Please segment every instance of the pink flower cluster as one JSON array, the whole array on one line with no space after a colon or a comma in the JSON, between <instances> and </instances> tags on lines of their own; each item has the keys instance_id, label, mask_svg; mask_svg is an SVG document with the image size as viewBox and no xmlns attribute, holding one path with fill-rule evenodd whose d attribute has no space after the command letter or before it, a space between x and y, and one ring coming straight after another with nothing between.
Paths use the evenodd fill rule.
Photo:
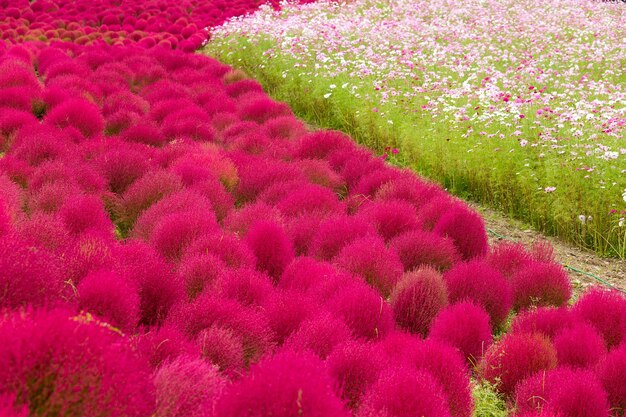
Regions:
<instances>
[{"instance_id":1,"label":"pink flower cluster","mask_svg":"<svg viewBox=\"0 0 626 417\"><path fill-rule=\"evenodd\" d=\"M1 0L0 5L0 39L13 43L28 41L40 41L49 42L58 40L73 42L80 44L104 44L127 45L137 43L145 47L161 46L188 51L196 50L209 38L209 28L220 24L232 17L246 14L254 11L262 4L267 3L278 8L279 0L184 0L173 2L151 1L133 2L118 0L45 0L33 2L26 0Z\"/></svg>"}]
</instances>

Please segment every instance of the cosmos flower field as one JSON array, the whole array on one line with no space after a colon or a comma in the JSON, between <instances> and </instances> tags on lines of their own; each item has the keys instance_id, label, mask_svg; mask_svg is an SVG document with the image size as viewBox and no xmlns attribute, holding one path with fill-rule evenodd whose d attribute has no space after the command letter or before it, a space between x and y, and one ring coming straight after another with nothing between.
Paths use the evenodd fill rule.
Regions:
<instances>
[{"instance_id":1,"label":"cosmos flower field","mask_svg":"<svg viewBox=\"0 0 626 417\"><path fill-rule=\"evenodd\" d=\"M442 0L424 2L355 0L341 4L325 2L287 6L277 13L268 7L249 17L236 19L213 31L213 40L206 51L257 76L273 95L290 103L298 114L315 124L351 132L358 140L376 148L381 154L392 147L401 149L392 161L413 168L456 194L489 205L545 231L604 255L626 257L626 43L626 8L622 2L507 0L454 2Z\"/></svg>"},{"instance_id":2,"label":"cosmos flower field","mask_svg":"<svg viewBox=\"0 0 626 417\"><path fill-rule=\"evenodd\" d=\"M194 52L225 18L257 9L258 1L145 2L140 12L133 2L73 2L1 0L0 5L0 263L0 417L44 416L231 417L251 416L462 417L478 416L623 417L626 405L626 297L620 292L592 286L574 299L568 275L544 241L528 247L508 242L490 246L481 216L437 184L388 163L338 130L315 130L298 118L287 104L268 97L259 82L217 60Z\"/></svg>"}]
</instances>

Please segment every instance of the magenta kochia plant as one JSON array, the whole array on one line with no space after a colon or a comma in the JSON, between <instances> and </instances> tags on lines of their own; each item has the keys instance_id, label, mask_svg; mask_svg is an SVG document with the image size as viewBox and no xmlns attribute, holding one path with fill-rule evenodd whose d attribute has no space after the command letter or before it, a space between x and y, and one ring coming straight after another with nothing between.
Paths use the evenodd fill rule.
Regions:
<instances>
[{"instance_id":1,"label":"magenta kochia plant","mask_svg":"<svg viewBox=\"0 0 626 417\"><path fill-rule=\"evenodd\" d=\"M626 296L616 290L606 290L592 287L585 292L578 300L572 309L575 316L589 323L597 329L604 338L607 347L612 348L626 341Z\"/></svg>"},{"instance_id":2,"label":"magenta kochia plant","mask_svg":"<svg viewBox=\"0 0 626 417\"><path fill-rule=\"evenodd\" d=\"M511 324L509 333L541 333L550 338L554 338L559 332L572 326L577 320L573 315L570 308L564 307L556 308L552 307L540 307L536 309L524 311L515 316Z\"/></svg>"},{"instance_id":3,"label":"magenta kochia plant","mask_svg":"<svg viewBox=\"0 0 626 417\"><path fill-rule=\"evenodd\" d=\"M407 272L423 266L429 266L443 273L453 267L461 258L454 244L450 239L442 237L432 232L417 230L408 231L398 235L389 242L389 246L397 252L404 267Z\"/></svg>"},{"instance_id":4,"label":"magenta kochia plant","mask_svg":"<svg viewBox=\"0 0 626 417\"><path fill-rule=\"evenodd\" d=\"M5 312L0 319L0 338L4 341L0 347L0 392L15 391L17 406L26 405L32 415L97 416L122 415L139 417L149 415L154 411L155 404L153 383L147 363L137 357L128 344L128 340L119 335L113 328L89 315L72 313L66 310Z\"/></svg>"},{"instance_id":5,"label":"magenta kochia plant","mask_svg":"<svg viewBox=\"0 0 626 417\"><path fill-rule=\"evenodd\" d=\"M341 318L329 313L325 311L321 312L301 322L300 327L286 339L283 346L287 349L291 350L295 352L308 351L312 352L322 359L326 359L337 345L348 342L353 338L350 329Z\"/></svg>"},{"instance_id":6,"label":"magenta kochia plant","mask_svg":"<svg viewBox=\"0 0 626 417\"><path fill-rule=\"evenodd\" d=\"M512 306L512 292L510 284L501 273L494 269L484 262L477 260L458 264L453 268L445 273L444 277L449 296L450 302L456 302L468 299L481 306L489 313L492 327L496 328L504 323Z\"/></svg>"},{"instance_id":7,"label":"magenta kochia plant","mask_svg":"<svg viewBox=\"0 0 626 417\"><path fill-rule=\"evenodd\" d=\"M536 333L521 333L517 334L508 334L489 348L479 366L479 370L481 377L490 382L495 384L498 391L510 396L514 394L517 384L524 379L538 372L553 369L557 366L557 353L553 345L546 336Z\"/></svg>"},{"instance_id":8,"label":"magenta kochia plant","mask_svg":"<svg viewBox=\"0 0 626 417\"><path fill-rule=\"evenodd\" d=\"M378 380L371 385L363 395L357 414L358 417L373 417L377 416L394 417L409 417L418 415L425 417L450 417L446 396L437 380L427 372L415 370L409 367L391 367L381 372Z\"/></svg>"},{"instance_id":9,"label":"magenta kochia plant","mask_svg":"<svg viewBox=\"0 0 626 417\"><path fill-rule=\"evenodd\" d=\"M341 269L361 277L374 288L381 292L385 297L389 295L392 290L401 277L403 272L402 264L396 252L386 248L384 241L378 236L373 235L360 238L343 247L339 253L333 258L333 262Z\"/></svg>"},{"instance_id":10,"label":"magenta kochia plant","mask_svg":"<svg viewBox=\"0 0 626 417\"><path fill-rule=\"evenodd\" d=\"M89 274L83 278L77 288L79 308L93 314L99 318L124 332L133 332L139 322L140 302L137 289L128 280L113 272L107 271L97 271Z\"/></svg>"},{"instance_id":11,"label":"magenta kochia plant","mask_svg":"<svg viewBox=\"0 0 626 417\"><path fill-rule=\"evenodd\" d=\"M58 105L46 115L45 122L60 128L71 127L76 129L86 138L92 138L97 135L102 133L104 126L104 121L102 116L98 107L92 103L81 99L72 99Z\"/></svg>"},{"instance_id":12,"label":"magenta kochia plant","mask_svg":"<svg viewBox=\"0 0 626 417\"><path fill-rule=\"evenodd\" d=\"M583 322L574 324L571 328L564 329L555 336L553 343L557 353L558 362L559 366L568 366L574 368L592 368L600 359L606 355L606 349L604 340L597 330L589 324Z\"/></svg>"},{"instance_id":13,"label":"magenta kochia plant","mask_svg":"<svg viewBox=\"0 0 626 417\"><path fill-rule=\"evenodd\" d=\"M626 411L626 386L623 382L626 378L626 343L612 350L600 361L596 367L595 372L599 380L607 393L612 412L619 416L623 416Z\"/></svg>"},{"instance_id":14,"label":"magenta kochia plant","mask_svg":"<svg viewBox=\"0 0 626 417\"><path fill-rule=\"evenodd\" d=\"M557 263L539 262L529 262L510 278L513 288L514 306L517 310L533 306L561 306L565 305L571 296L571 285L568 278L567 273L563 267Z\"/></svg>"},{"instance_id":15,"label":"magenta kochia plant","mask_svg":"<svg viewBox=\"0 0 626 417\"><path fill-rule=\"evenodd\" d=\"M281 275L286 267L293 259L295 254L292 242L287 236L283 228L275 222L263 221L259 221L253 225L246 236L246 241L256 256L257 262L257 267L261 270L267 272L276 282Z\"/></svg>"},{"instance_id":16,"label":"magenta kochia plant","mask_svg":"<svg viewBox=\"0 0 626 417\"><path fill-rule=\"evenodd\" d=\"M215 415L214 410L217 399L221 394L226 384L225 380L219 373L217 369L202 359L186 356L181 356L170 362L161 365L154 375L154 382L156 390L156 417L210 417Z\"/></svg>"},{"instance_id":17,"label":"magenta kochia plant","mask_svg":"<svg viewBox=\"0 0 626 417\"><path fill-rule=\"evenodd\" d=\"M370 222L375 226L378 232L387 242L397 236L408 231L419 228L419 223L415 207L410 203L400 200L394 201L380 201L369 204L365 204L361 210L359 210L359 214L364 216Z\"/></svg>"},{"instance_id":18,"label":"magenta kochia plant","mask_svg":"<svg viewBox=\"0 0 626 417\"><path fill-rule=\"evenodd\" d=\"M489 315L482 307L470 301L464 301L449 306L440 311L433 321L429 333L429 338L441 341L450 345L458 349L471 365L476 365L482 357L491 344L492 340L490 321Z\"/></svg>"},{"instance_id":19,"label":"magenta kochia plant","mask_svg":"<svg viewBox=\"0 0 626 417\"><path fill-rule=\"evenodd\" d=\"M596 417L609 417L609 404L606 393L601 384L592 372L584 370L573 370L569 368L559 368L547 371L543 370L524 380L518 385L515 396L517 409L522 412L535 411L565 416Z\"/></svg>"},{"instance_id":20,"label":"magenta kochia plant","mask_svg":"<svg viewBox=\"0 0 626 417\"><path fill-rule=\"evenodd\" d=\"M442 309L448 305L448 294L445 283L440 273L431 268L424 268L406 273L394 288L391 294L391 305L394 313L394 317L399 326L415 334L425 337L429 332L432 322Z\"/></svg>"},{"instance_id":21,"label":"magenta kochia plant","mask_svg":"<svg viewBox=\"0 0 626 417\"><path fill-rule=\"evenodd\" d=\"M225 417L233 416L259 417L272 415L277 417L303 415L319 417L346 417L350 415L345 404L340 399L334 381L328 374L323 362L312 354L286 350L264 359L252 367L250 373L227 388L217 404L217 415Z\"/></svg>"},{"instance_id":22,"label":"magenta kochia plant","mask_svg":"<svg viewBox=\"0 0 626 417\"><path fill-rule=\"evenodd\" d=\"M354 240L369 235L374 236L376 232L372 225L362 217L342 215L336 215L328 218L321 222L311 242L311 246L309 250L310 255L323 260L331 260L345 246Z\"/></svg>"}]
</instances>

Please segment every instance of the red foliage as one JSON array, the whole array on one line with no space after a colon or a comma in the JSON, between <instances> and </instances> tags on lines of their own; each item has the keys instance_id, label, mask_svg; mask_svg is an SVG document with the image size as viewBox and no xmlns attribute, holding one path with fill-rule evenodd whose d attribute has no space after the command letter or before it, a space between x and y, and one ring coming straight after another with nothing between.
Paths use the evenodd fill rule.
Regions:
<instances>
[{"instance_id":1,"label":"red foliage","mask_svg":"<svg viewBox=\"0 0 626 417\"><path fill-rule=\"evenodd\" d=\"M323 363L314 355L300 352L296 353L287 350L262 360L252 367L250 374L226 388L224 394L218 402L216 414L223 417L236 416L260 417L272 415L278 417L299 415L335 417L339 416L346 417L350 415L335 391L332 378L328 375Z\"/></svg>"},{"instance_id":2,"label":"red foliage","mask_svg":"<svg viewBox=\"0 0 626 417\"><path fill-rule=\"evenodd\" d=\"M623 415L626 411L626 384L623 383L626 379L626 344L614 349L607 354L598 364L595 371L598 378L607 393L612 412L616 415Z\"/></svg>"},{"instance_id":3,"label":"red foliage","mask_svg":"<svg viewBox=\"0 0 626 417\"><path fill-rule=\"evenodd\" d=\"M596 287L592 287L585 292L578 300L573 309L573 313L579 318L589 323L597 329L604 338L607 348L615 347L626 340L626 298L623 294L616 290L606 290Z\"/></svg>"},{"instance_id":4,"label":"red foliage","mask_svg":"<svg viewBox=\"0 0 626 417\"><path fill-rule=\"evenodd\" d=\"M522 412L531 411L537 411L548 414L567 416L594 417L609 417L609 406L606 393L597 379L591 372L582 370L574 370L567 368L558 368L550 371L541 371L520 383L516 391L516 403L518 410Z\"/></svg>"},{"instance_id":5,"label":"red foliage","mask_svg":"<svg viewBox=\"0 0 626 417\"><path fill-rule=\"evenodd\" d=\"M406 272L422 267L429 267L434 268L441 272L448 270L460 260L460 256L451 240L427 231L411 230L397 236L389 242L389 246L397 252Z\"/></svg>"},{"instance_id":6,"label":"red foliage","mask_svg":"<svg viewBox=\"0 0 626 417\"><path fill-rule=\"evenodd\" d=\"M268 273L276 282L279 279L286 267L293 259L295 255L293 245L282 227L274 222L264 221L259 221L252 226L246 237L246 241L256 256L257 262L257 268Z\"/></svg>"},{"instance_id":7,"label":"red foliage","mask_svg":"<svg viewBox=\"0 0 626 417\"><path fill-rule=\"evenodd\" d=\"M340 344L348 341L352 339L351 331L341 318L335 316L327 312L323 312L302 321L298 329L289 336L285 341L283 346L287 349L296 352L309 351L315 354L322 359L326 359L336 346Z\"/></svg>"},{"instance_id":8,"label":"red foliage","mask_svg":"<svg viewBox=\"0 0 626 417\"><path fill-rule=\"evenodd\" d=\"M89 416L101 415L103 409L114 415L137 416L151 415L154 408L154 390L148 365L136 357L125 339L104 324L86 315L75 316L64 310L5 313L0 320L0 367L0 391L13 390L19 399L17 405L27 405L30 413L40 415Z\"/></svg>"},{"instance_id":9,"label":"red foliage","mask_svg":"<svg viewBox=\"0 0 626 417\"><path fill-rule=\"evenodd\" d=\"M388 364L386 359L372 344L352 341L340 345L336 347L327 359L326 362L330 376L334 378L337 384L341 389L341 396L348 404L353 409L358 409L361 397L368 388L377 381L380 373Z\"/></svg>"},{"instance_id":10,"label":"red foliage","mask_svg":"<svg viewBox=\"0 0 626 417\"><path fill-rule=\"evenodd\" d=\"M516 273L511 277L511 283L513 288L514 308L519 309L523 309L532 306L564 306L572 295L571 285L567 273L563 267L557 263L535 262L528 262Z\"/></svg>"},{"instance_id":11,"label":"red foliage","mask_svg":"<svg viewBox=\"0 0 626 417\"><path fill-rule=\"evenodd\" d=\"M554 337L553 343L557 353L558 362L560 366L568 366L574 368L592 368L606 353L606 349L603 338L592 326L585 323L578 323L569 328L564 329Z\"/></svg>"},{"instance_id":12,"label":"red foliage","mask_svg":"<svg viewBox=\"0 0 626 417\"><path fill-rule=\"evenodd\" d=\"M321 222L311 242L311 246L309 251L310 255L323 260L330 260L341 251L342 248L356 239L366 236L372 236L376 234L375 230L366 220L361 217L342 215L327 218Z\"/></svg>"},{"instance_id":13,"label":"red foliage","mask_svg":"<svg viewBox=\"0 0 626 417\"><path fill-rule=\"evenodd\" d=\"M329 297L325 304L330 311L344 320L352 332L355 338L378 339L383 337L394 329L393 314L387 302L375 290L360 282L352 282L343 285Z\"/></svg>"},{"instance_id":14,"label":"red foliage","mask_svg":"<svg viewBox=\"0 0 626 417\"><path fill-rule=\"evenodd\" d=\"M446 287L442 277L438 272L430 268L426 268L406 273L394 288L391 297L391 305L394 313L394 317L398 325L411 332L425 337L428 333L432 322L438 314L448 303L448 297Z\"/></svg>"},{"instance_id":15,"label":"red foliage","mask_svg":"<svg viewBox=\"0 0 626 417\"><path fill-rule=\"evenodd\" d=\"M430 338L444 342L456 348L460 351L470 364L474 365L478 363L491 344L492 340L491 327L489 321L489 316L483 308L469 301L451 305L443 309L435 318L432 323L429 335Z\"/></svg>"},{"instance_id":16,"label":"red foliage","mask_svg":"<svg viewBox=\"0 0 626 417\"><path fill-rule=\"evenodd\" d=\"M499 271L506 277L510 279L528 264L532 261L531 255L527 252L522 244L503 241L492 247L486 259L486 262Z\"/></svg>"},{"instance_id":17,"label":"red foliage","mask_svg":"<svg viewBox=\"0 0 626 417\"><path fill-rule=\"evenodd\" d=\"M86 138L92 138L102 133L104 129L104 120L98 107L89 101L81 99L70 99L56 106L46 115L45 120L48 124L61 128L72 127L76 129Z\"/></svg>"},{"instance_id":18,"label":"red foliage","mask_svg":"<svg viewBox=\"0 0 626 417\"><path fill-rule=\"evenodd\" d=\"M454 303L468 299L483 307L489 313L492 327L496 328L502 325L506 319L512 304L512 293L510 284L503 275L484 262L477 260L459 264L444 274L450 302Z\"/></svg>"},{"instance_id":19,"label":"red foliage","mask_svg":"<svg viewBox=\"0 0 626 417\"><path fill-rule=\"evenodd\" d=\"M334 264L341 269L361 277L373 287L380 291L384 296L388 295L401 277L403 272L402 264L396 253L392 250L387 249L382 239L373 236L369 237L366 236L355 240L351 243L345 246L333 260Z\"/></svg>"},{"instance_id":20,"label":"red foliage","mask_svg":"<svg viewBox=\"0 0 626 417\"><path fill-rule=\"evenodd\" d=\"M557 352L548 338L538 333L517 333L506 335L500 340L492 345L483 358L479 366L479 370L481 377L496 385L499 391L509 396L513 395L516 385L524 379L538 372L555 368L557 363Z\"/></svg>"},{"instance_id":21,"label":"red foliage","mask_svg":"<svg viewBox=\"0 0 626 417\"><path fill-rule=\"evenodd\" d=\"M524 311L514 317L511 326L510 333L541 333L552 339L561 331L572 326L576 320L569 309L565 307L558 308L546 307L540 307L536 309Z\"/></svg>"},{"instance_id":22,"label":"red foliage","mask_svg":"<svg viewBox=\"0 0 626 417\"><path fill-rule=\"evenodd\" d=\"M488 242L484 222L480 215L461 203L457 203L451 209L441 216L434 226L433 231L438 234L452 239L461 255L464 260L468 260L485 256L488 251Z\"/></svg>"},{"instance_id":23,"label":"red foliage","mask_svg":"<svg viewBox=\"0 0 626 417\"><path fill-rule=\"evenodd\" d=\"M404 233L419 228L416 209L408 202L398 200L396 201L387 201L375 202L363 206L359 213L372 223L378 232L387 242L397 236Z\"/></svg>"},{"instance_id":24,"label":"red foliage","mask_svg":"<svg viewBox=\"0 0 626 417\"><path fill-rule=\"evenodd\" d=\"M220 376L217 369L202 360L186 356L181 356L171 362L162 365L154 375L154 382L156 390L156 417L200 417L213 416L216 403L226 384L224 378Z\"/></svg>"},{"instance_id":25,"label":"red foliage","mask_svg":"<svg viewBox=\"0 0 626 417\"><path fill-rule=\"evenodd\" d=\"M377 381L372 384L362 397L362 401L357 414L358 417L374 417L378 416L393 417L412 417L417 415L425 417L442 417L451 416L446 400L446 396L438 382L427 372L414 370L409 367L398 367L384 370L380 375Z\"/></svg>"},{"instance_id":26,"label":"red foliage","mask_svg":"<svg viewBox=\"0 0 626 417\"><path fill-rule=\"evenodd\" d=\"M214 325L199 332L196 338L196 342L199 347L202 357L217 367L224 373L228 375L240 375L246 367L246 354L244 350L244 341L242 336L230 328Z\"/></svg>"},{"instance_id":27,"label":"red foliage","mask_svg":"<svg viewBox=\"0 0 626 417\"><path fill-rule=\"evenodd\" d=\"M116 273L107 271L91 272L82 279L77 288L79 308L94 314L123 332L132 333L138 324L140 303L137 291L132 285Z\"/></svg>"}]
</instances>

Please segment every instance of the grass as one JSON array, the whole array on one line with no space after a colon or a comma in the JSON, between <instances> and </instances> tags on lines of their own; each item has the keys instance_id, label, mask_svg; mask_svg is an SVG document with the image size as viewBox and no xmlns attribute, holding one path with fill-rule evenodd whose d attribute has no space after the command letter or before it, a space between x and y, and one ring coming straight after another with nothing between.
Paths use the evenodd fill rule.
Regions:
<instances>
[{"instance_id":1,"label":"grass","mask_svg":"<svg viewBox=\"0 0 626 417\"><path fill-rule=\"evenodd\" d=\"M475 407L474 410L473 417L506 417L509 415L504 398L495 389L489 382L485 381L480 382L473 380L472 383L472 395Z\"/></svg>"},{"instance_id":2,"label":"grass","mask_svg":"<svg viewBox=\"0 0 626 417\"><path fill-rule=\"evenodd\" d=\"M525 118L489 119L478 110L465 121L459 120L439 110L432 111L422 108L443 99L455 108L474 109L485 105L473 96L451 98L441 91L418 92L406 98L382 99L370 86L380 84L380 74L355 76L350 62L359 60L358 54L341 47L329 48L327 66L334 70L336 55L348 62L344 70L324 72L324 64L317 64L319 56L310 51L320 51L322 47L317 40L301 40L301 46L309 51L299 55L267 35L232 31L224 36L219 30L204 51L244 71L261 82L268 93L278 100L288 102L298 116L315 126L345 131L357 141L382 154L390 147L399 149L398 162L435 181L459 197L486 205L527 223L547 234L558 236L580 247L589 248L604 256L626 258L626 230L623 219L626 209L621 193L626 189L626 177L620 170L621 157L617 160L599 158L595 143L587 137L576 140L571 134L572 126L563 126L538 114L539 103L524 105ZM416 92L423 82L397 76L385 83L381 90L402 93ZM462 80L452 70L431 65L422 69L436 75L456 86ZM569 97L568 83L560 82L550 86L549 92L557 99L569 103L577 98ZM592 122L581 121L575 127L588 136L595 130ZM588 76L600 80L607 70L595 63ZM603 143L611 143L612 149L626 146L624 138L603 138ZM554 139L547 141L533 140L542 128ZM626 82L626 76L618 72L608 78L616 84ZM509 48L513 53L526 45L526 39L518 39ZM342 11L333 9L328 14L331 19ZM388 11L382 2L371 2ZM528 145L521 146L522 138L527 138ZM477 73L475 79L480 80L485 74ZM579 42L592 42L583 36Z\"/></svg>"}]
</instances>

